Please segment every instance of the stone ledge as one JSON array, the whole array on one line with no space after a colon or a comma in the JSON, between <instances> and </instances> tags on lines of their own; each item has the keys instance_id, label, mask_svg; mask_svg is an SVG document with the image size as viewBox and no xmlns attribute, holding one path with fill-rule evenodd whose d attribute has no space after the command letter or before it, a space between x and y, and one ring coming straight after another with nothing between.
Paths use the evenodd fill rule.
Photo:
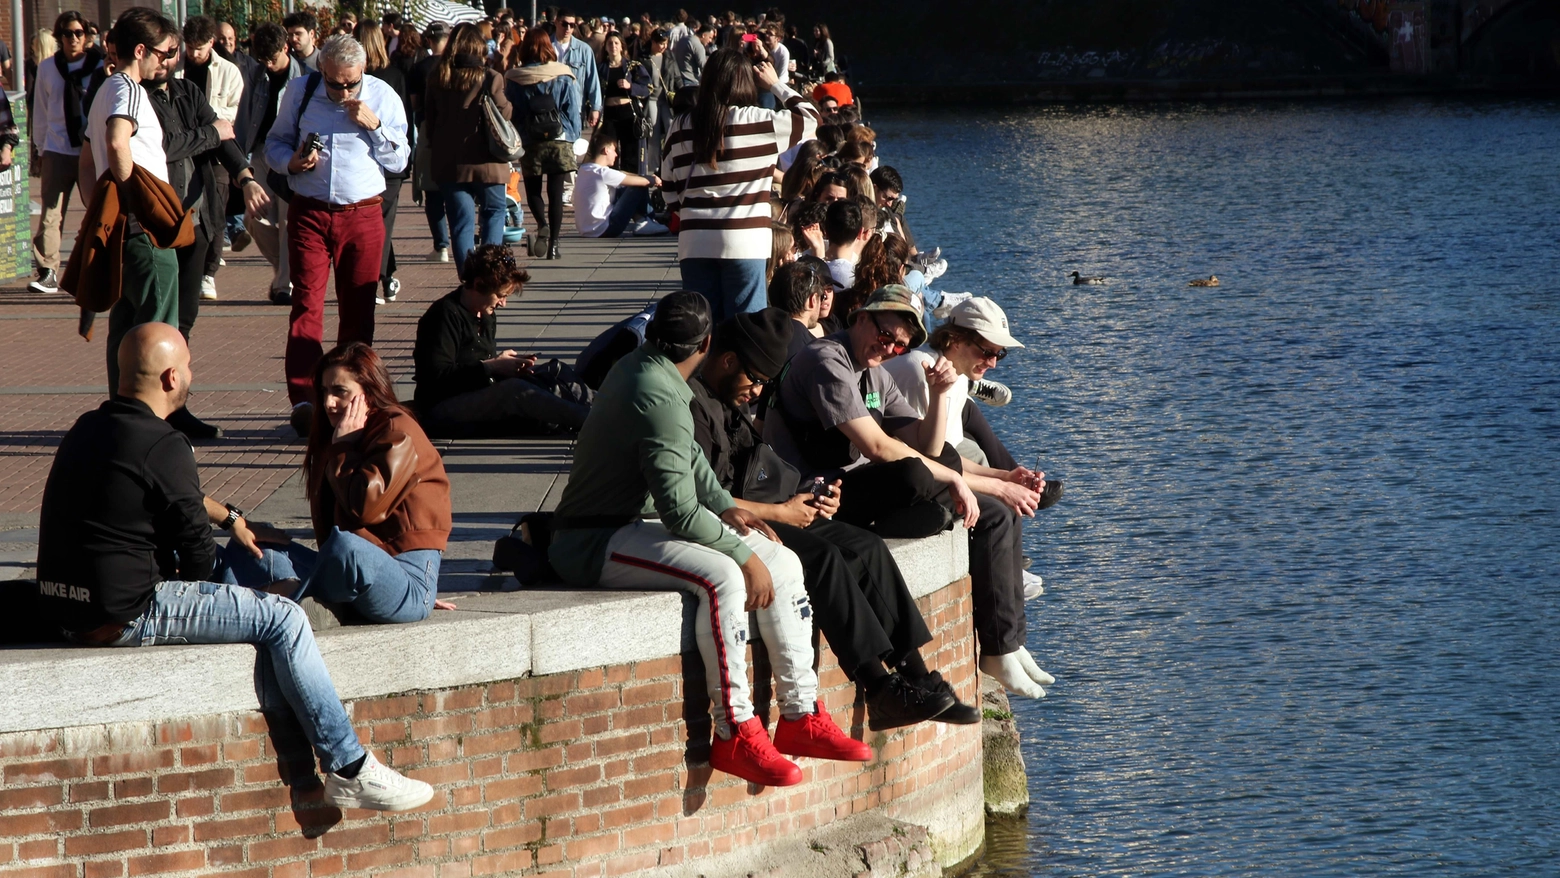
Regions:
<instances>
[{"instance_id":1,"label":"stone ledge","mask_svg":"<svg viewBox=\"0 0 1560 878\"><path fill-rule=\"evenodd\" d=\"M539 588L507 592L452 592L461 608L412 625L346 627L319 632L318 642L338 693L346 700L424 689L445 688L673 656L681 652L686 606L680 593ZM9 709L0 713L0 733L122 722L153 721L258 709L255 648L247 645L202 645L116 650L74 648L0 649L0 691L6 691ZM967 541L961 527L950 532L919 540L888 541L913 595L918 599L967 575Z\"/></svg>"}]
</instances>

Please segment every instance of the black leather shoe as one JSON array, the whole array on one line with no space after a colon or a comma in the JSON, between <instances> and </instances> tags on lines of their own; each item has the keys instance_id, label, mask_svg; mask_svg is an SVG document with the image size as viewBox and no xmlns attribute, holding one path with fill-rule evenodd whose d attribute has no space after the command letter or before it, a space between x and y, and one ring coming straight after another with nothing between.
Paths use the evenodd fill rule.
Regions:
<instances>
[{"instance_id":1,"label":"black leather shoe","mask_svg":"<svg viewBox=\"0 0 1560 878\"><path fill-rule=\"evenodd\" d=\"M870 730L879 731L911 725L935 718L958 702L950 692L932 691L912 685L902 675L893 674L868 693L866 700Z\"/></svg>"},{"instance_id":2,"label":"black leather shoe","mask_svg":"<svg viewBox=\"0 0 1560 878\"><path fill-rule=\"evenodd\" d=\"M298 437L305 439L309 437L313 416L313 404L305 402L294 406L290 415L290 424Z\"/></svg>"},{"instance_id":3,"label":"black leather shoe","mask_svg":"<svg viewBox=\"0 0 1560 878\"><path fill-rule=\"evenodd\" d=\"M268 296L269 301L275 305L286 306L290 306L292 302L291 290L284 290L274 289L269 291Z\"/></svg>"},{"instance_id":4,"label":"black leather shoe","mask_svg":"<svg viewBox=\"0 0 1560 878\"><path fill-rule=\"evenodd\" d=\"M546 259L551 260L557 260L561 258L558 241L556 237L549 240L548 245Z\"/></svg>"},{"instance_id":5,"label":"black leather shoe","mask_svg":"<svg viewBox=\"0 0 1560 878\"><path fill-rule=\"evenodd\" d=\"M222 437L223 433L220 427L204 422L189 412L188 407L182 407L166 417L167 422L193 441L205 441L218 439Z\"/></svg>"},{"instance_id":6,"label":"black leather shoe","mask_svg":"<svg viewBox=\"0 0 1560 878\"><path fill-rule=\"evenodd\" d=\"M923 677L909 679L909 684L930 693L941 693L951 700L951 705L933 718L934 721L952 724L968 725L978 723L982 720L983 714L980 708L959 701L950 684L946 682L938 671L933 670Z\"/></svg>"},{"instance_id":7,"label":"black leather shoe","mask_svg":"<svg viewBox=\"0 0 1560 878\"><path fill-rule=\"evenodd\" d=\"M1044 488L1041 493L1041 500L1036 509L1042 510L1055 505L1063 496L1063 483L1059 480L1046 480Z\"/></svg>"}]
</instances>

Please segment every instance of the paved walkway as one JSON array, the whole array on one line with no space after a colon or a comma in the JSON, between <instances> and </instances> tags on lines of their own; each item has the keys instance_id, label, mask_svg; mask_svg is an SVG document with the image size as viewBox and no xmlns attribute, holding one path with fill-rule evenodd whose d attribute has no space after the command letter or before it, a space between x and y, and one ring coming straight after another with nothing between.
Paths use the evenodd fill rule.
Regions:
<instances>
[{"instance_id":1,"label":"paved walkway","mask_svg":"<svg viewBox=\"0 0 1560 878\"><path fill-rule=\"evenodd\" d=\"M226 253L227 264L216 276L220 299L204 303L192 337L194 385L190 409L224 429L226 438L196 447L204 489L212 496L250 510L253 516L306 534L307 511L297 479L304 446L286 425L287 403L282 362L288 311L265 300L271 270L253 245L242 253ZM100 316L93 340L85 341L76 333L78 310L67 296L28 293L24 282L0 287L0 573L6 579L32 568L41 495L58 440L80 414L97 406L106 396L105 345L106 317ZM678 286L674 237L593 240L565 237L560 262L530 261L531 283L499 313L499 345L572 362L581 347L606 327ZM446 557L471 561L490 556L492 540L514 522L516 512L555 503L559 482L568 469L568 445L559 439L441 441L452 484L457 542ZM425 262L431 244L421 207L405 191L394 236L403 286L397 302L377 308L375 347L385 359L402 397L410 398L415 323L429 303L458 285L454 264ZM447 564L451 572L485 570L485 564ZM70 238L82 214L74 208L66 218ZM327 307L327 341L336 322L334 305Z\"/></svg>"}]
</instances>

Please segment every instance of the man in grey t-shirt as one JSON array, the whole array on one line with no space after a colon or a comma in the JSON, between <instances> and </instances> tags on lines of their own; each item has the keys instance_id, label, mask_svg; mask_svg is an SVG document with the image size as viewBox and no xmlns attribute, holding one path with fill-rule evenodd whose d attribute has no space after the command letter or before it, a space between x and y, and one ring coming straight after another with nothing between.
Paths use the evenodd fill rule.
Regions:
<instances>
[{"instance_id":1,"label":"man in grey t-shirt","mask_svg":"<svg viewBox=\"0 0 1560 878\"><path fill-rule=\"evenodd\" d=\"M970 534L970 564L975 627L984 672L1021 684L1026 630L1022 573L1021 531L1016 511L991 496L972 494L961 475L958 453L944 442L946 396L957 377L950 364L940 358L924 366L930 391L928 409L919 420L879 364L925 341L918 298L903 285L889 285L875 291L865 304L850 315L848 330L818 340L792 359L764 419L764 440L806 475L840 475L843 490L837 520L872 530L885 537L925 537L947 528L949 509L962 516ZM1041 698L1045 691L1036 685L1012 685L1009 690Z\"/></svg>"}]
</instances>

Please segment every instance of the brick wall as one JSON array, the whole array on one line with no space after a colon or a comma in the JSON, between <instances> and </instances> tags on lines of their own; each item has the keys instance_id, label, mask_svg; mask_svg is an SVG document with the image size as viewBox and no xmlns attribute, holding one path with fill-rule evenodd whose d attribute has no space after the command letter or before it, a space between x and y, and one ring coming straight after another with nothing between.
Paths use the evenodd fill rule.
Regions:
<instances>
[{"instance_id":1,"label":"brick wall","mask_svg":"<svg viewBox=\"0 0 1560 878\"><path fill-rule=\"evenodd\" d=\"M803 759L804 783L787 789L754 788L704 765L709 734L700 663L692 656L350 702L359 737L388 764L437 786L436 798L416 812L387 816L325 807L306 745L292 720L255 713L2 735L0 743L0 876L66 878L183 874L293 878L338 874L446 878L499 874L615 875L688 863L801 833L861 811L879 810L899 820L931 826L933 847L943 863L958 862L979 848L981 833L981 727L926 724L890 734L867 733L879 757L866 765ZM978 703L967 577L919 600L935 639L927 648L927 664L942 671L964 700ZM861 736L865 712L830 652L824 650L821 678L825 702L840 725ZM768 674L763 654L754 657L755 675ZM764 708L768 686L755 690L755 703Z\"/></svg>"}]
</instances>

